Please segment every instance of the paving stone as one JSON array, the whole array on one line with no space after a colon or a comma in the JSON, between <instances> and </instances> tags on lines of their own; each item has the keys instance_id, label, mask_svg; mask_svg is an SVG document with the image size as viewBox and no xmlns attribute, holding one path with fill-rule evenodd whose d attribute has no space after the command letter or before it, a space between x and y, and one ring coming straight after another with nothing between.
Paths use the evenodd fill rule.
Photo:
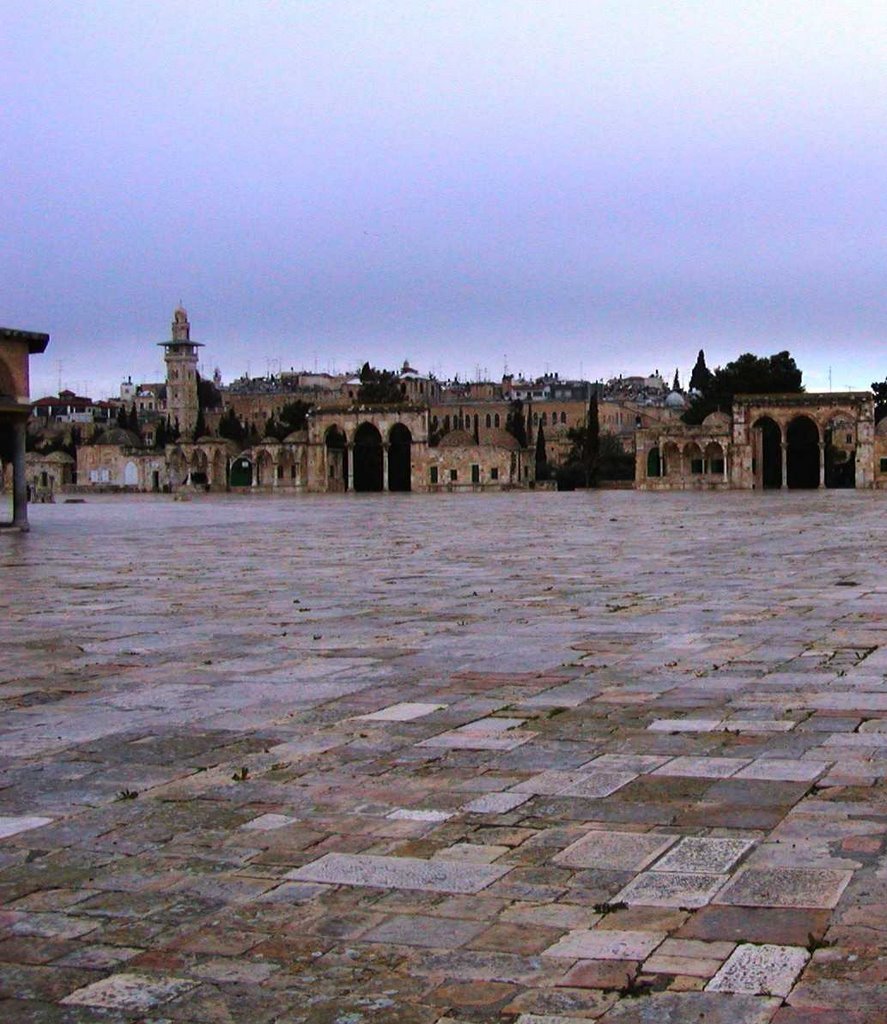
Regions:
<instances>
[{"instance_id":1,"label":"paving stone","mask_svg":"<svg viewBox=\"0 0 887 1024\"><path fill-rule=\"evenodd\" d=\"M714 902L741 906L830 908L836 906L852 875L850 871L804 868L757 869L749 866L740 869L717 897Z\"/></svg>"},{"instance_id":2,"label":"paving stone","mask_svg":"<svg viewBox=\"0 0 887 1024\"><path fill-rule=\"evenodd\" d=\"M483 923L417 915L402 915L390 918L361 936L362 942L378 942L401 945L432 947L454 949L468 942L486 929Z\"/></svg>"},{"instance_id":3,"label":"paving stone","mask_svg":"<svg viewBox=\"0 0 887 1024\"><path fill-rule=\"evenodd\" d=\"M121 973L102 979L73 992L60 1001L66 1005L82 1005L100 1008L142 1011L149 1011L196 987L197 982L184 978L166 977L125 973Z\"/></svg>"},{"instance_id":4,"label":"paving stone","mask_svg":"<svg viewBox=\"0 0 887 1024\"><path fill-rule=\"evenodd\" d=\"M468 813L485 814L504 814L520 806L530 799L530 795L513 792L495 792L485 794L463 805L462 810Z\"/></svg>"},{"instance_id":5,"label":"paving stone","mask_svg":"<svg viewBox=\"0 0 887 1024\"><path fill-rule=\"evenodd\" d=\"M51 818L36 816L0 816L0 840L50 824L54 820Z\"/></svg>"},{"instance_id":6,"label":"paving stone","mask_svg":"<svg viewBox=\"0 0 887 1024\"><path fill-rule=\"evenodd\" d=\"M782 1001L776 997L772 998L704 991L706 992L656 992L639 999L622 1000L599 1019L603 1024L704 1024L769 1024Z\"/></svg>"},{"instance_id":7,"label":"paving stone","mask_svg":"<svg viewBox=\"0 0 887 1024\"><path fill-rule=\"evenodd\" d=\"M408 722L424 717L437 711L445 709L447 705L416 702L400 702L371 713L355 716L356 721Z\"/></svg>"},{"instance_id":8,"label":"paving stone","mask_svg":"<svg viewBox=\"0 0 887 1024\"><path fill-rule=\"evenodd\" d=\"M726 778L734 775L749 763L748 759L717 757L698 757L685 756L674 758L655 770L653 774L659 776L681 776L707 778Z\"/></svg>"},{"instance_id":9,"label":"paving stone","mask_svg":"<svg viewBox=\"0 0 887 1024\"><path fill-rule=\"evenodd\" d=\"M835 1024L874 1024L886 1018L887 883L879 876L887 837L880 781L887 776L887 653L880 563L872 555L884 530L878 495L789 492L751 501L747 495L658 494L654 517L641 494L594 493L487 495L437 495L291 498L217 495L176 503L163 496L92 496L84 506L37 505L26 545L0 546L0 619L6 627L0 664L0 818L45 822L0 838L0 1019L45 1024L151 1020L187 1024L327 1024L335 1020L431 1024L445 1014L464 1024L506 1017L658 1024ZM787 998L701 990L740 944L806 948L810 937L830 940L798 976ZM131 994L150 1008L59 1001L133 973L161 989ZM681 906L617 905L619 892L651 881ZM699 577L698 539L717 535L720 571ZM633 999L618 996L631 970L668 989ZM591 577L576 566L577 549L608 551ZM707 906L679 909L706 897L707 877L734 873ZM858 587L837 592L851 551ZM626 960L624 934L647 936ZM161 988L171 979L191 986L175 995Z\"/></svg>"},{"instance_id":10,"label":"paving stone","mask_svg":"<svg viewBox=\"0 0 887 1024\"><path fill-rule=\"evenodd\" d=\"M698 719L689 718L685 719L657 719L647 727L652 732L677 733L686 732L710 732L717 731L723 724L721 719Z\"/></svg>"},{"instance_id":11,"label":"paving stone","mask_svg":"<svg viewBox=\"0 0 887 1024\"><path fill-rule=\"evenodd\" d=\"M258 816L243 824L241 828L245 830L264 831L272 831L295 823L297 819L285 815L269 813Z\"/></svg>"},{"instance_id":12,"label":"paving stone","mask_svg":"<svg viewBox=\"0 0 887 1024\"><path fill-rule=\"evenodd\" d=\"M696 872L718 874L728 873L745 853L755 845L752 840L701 837L684 837L655 863L655 871Z\"/></svg>"},{"instance_id":13,"label":"paving stone","mask_svg":"<svg viewBox=\"0 0 887 1024\"><path fill-rule=\"evenodd\" d=\"M592 831L572 844L551 859L554 863L572 867L638 871L648 865L677 841L677 837L658 834L646 834L623 832Z\"/></svg>"},{"instance_id":14,"label":"paving stone","mask_svg":"<svg viewBox=\"0 0 887 1024\"><path fill-rule=\"evenodd\" d=\"M737 773L736 777L740 779L751 779L785 781L814 781L829 768L829 762L819 762L770 758L762 758L754 761Z\"/></svg>"},{"instance_id":15,"label":"paving stone","mask_svg":"<svg viewBox=\"0 0 887 1024\"><path fill-rule=\"evenodd\" d=\"M666 938L666 934L662 932L625 931L617 930L577 930L569 933L543 952L544 956L581 960L644 960Z\"/></svg>"},{"instance_id":16,"label":"paving stone","mask_svg":"<svg viewBox=\"0 0 887 1024\"><path fill-rule=\"evenodd\" d=\"M295 881L322 882L339 885L371 886L380 888L413 889L447 893L473 893L482 890L507 873L511 867L498 865L455 864L439 860L432 862L410 857L391 857L331 853L287 874L287 878Z\"/></svg>"},{"instance_id":17,"label":"paving stone","mask_svg":"<svg viewBox=\"0 0 887 1024\"><path fill-rule=\"evenodd\" d=\"M440 810L428 809L410 809L400 808L389 813L386 817L391 820L399 820L423 822L440 822L445 821L452 817L452 813Z\"/></svg>"},{"instance_id":18,"label":"paving stone","mask_svg":"<svg viewBox=\"0 0 887 1024\"><path fill-rule=\"evenodd\" d=\"M721 874L706 874L700 873L684 874L654 871L648 871L639 875L616 895L614 902L681 908L696 908L706 905L723 885L728 876Z\"/></svg>"},{"instance_id":19,"label":"paving stone","mask_svg":"<svg viewBox=\"0 0 887 1024\"><path fill-rule=\"evenodd\" d=\"M770 943L780 945L806 945L811 935L817 939L823 938L831 917L828 910L790 908L786 909L710 905L695 912L675 933L679 937L715 941Z\"/></svg>"},{"instance_id":20,"label":"paving stone","mask_svg":"<svg viewBox=\"0 0 887 1024\"><path fill-rule=\"evenodd\" d=\"M774 945L753 945L745 944L737 947L706 987L708 991L787 996L799 974L809 959L809 954L804 948Z\"/></svg>"}]
</instances>

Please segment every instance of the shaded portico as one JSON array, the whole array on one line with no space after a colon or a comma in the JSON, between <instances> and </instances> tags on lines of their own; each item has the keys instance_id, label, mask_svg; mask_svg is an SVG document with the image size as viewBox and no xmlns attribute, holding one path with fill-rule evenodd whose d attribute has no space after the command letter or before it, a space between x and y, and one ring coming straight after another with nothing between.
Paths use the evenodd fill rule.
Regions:
<instances>
[{"instance_id":1,"label":"shaded portico","mask_svg":"<svg viewBox=\"0 0 887 1024\"><path fill-rule=\"evenodd\" d=\"M27 503L26 448L26 427L30 412L29 389L29 357L44 352L49 342L49 334L0 327L0 484L5 483L6 465L12 465L12 517L10 522L0 522L0 526L11 527L24 531L28 530Z\"/></svg>"}]
</instances>

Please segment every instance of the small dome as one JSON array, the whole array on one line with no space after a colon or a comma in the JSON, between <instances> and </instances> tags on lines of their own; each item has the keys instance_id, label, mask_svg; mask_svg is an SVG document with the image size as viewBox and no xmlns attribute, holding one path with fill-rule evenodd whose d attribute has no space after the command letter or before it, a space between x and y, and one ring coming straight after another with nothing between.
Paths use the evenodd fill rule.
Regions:
<instances>
[{"instance_id":1,"label":"small dome","mask_svg":"<svg viewBox=\"0 0 887 1024\"><path fill-rule=\"evenodd\" d=\"M142 447L142 442L134 432L117 427L105 431L102 435L95 439L94 444L123 447Z\"/></svg>"},{"instance_id":2,"label":"small dome","mask_svg":"<svg viewBox=\"0 0 887 1024\"><path fill-rule=\"evenodd\" d=\"M721 411L715 411L706 416L701 426L711 431L717 431L729 429L731 425L731 418L728 414Z\"/></svg>"},{"instance_id":3,"label":"small dome","mask_svg":"<svg viewBox=\"0 0 887 1024\"><path fill-rule=\"evenodd\" d=\"M212 444L217 443L218 439L208 435L203 435L194 442L197 444Z\"/></svg>"},{"instance_id":4,"label":"small dome","mask_svg":"<svg viewBox=\"0 0 887 1024\"><path fill-rule=\"evenodd\" d=\"M308 436L307 430L300 430L296 431L293 431L284 438L284 443L291 444L306 443Z\"/></svg>"},{"instance_id":5,"label":"small dome","mask_svg":"<svg viewBox=\"0 0 887 1024\"><path fill-rule=\"evenodd\" d=\"M64 451L55 451L45 456L44 461L47 462L57 464L73 464L76 460Z\"/></svg>"},{"instance_id":6,"label":"small dome","mask_svg":"<svg viewBox=\"0 0 887 1024\"><path fill-rule=\"evenodd\" d=\"M876 424L875 429L875 434L880 437L887 437L887 417L884 417Z\"/></svg>"},{"instance_id":7,"label":"small dome","mask_svg":"<svg viewBox=\"0 0 887 1024\"><path fill-rule=\"evenodd\" d=\"M669 408L680 409L686 408L686 400L680 392L672 391L667 396L664 401L665 406Z\"/></svg>"},{"instance_id":8,"label":"small dome","mask_svg":"<svg viewBox=\"0 0 887 1024\"><path fill-rule=\"evenodd\" d=\"M460 429L455 429L444 435L439 444L442 447L455 447L474 446L475 442L473 436L467 431Z\"/></svg>"},{"instance_id":9,"label":"small dome","mask_svg":"<svg viewBox=\"0 0 887 1024\"><path fill-rule=\"evenodd\" d=\"M521 446L516 438L510 433L502 428L494 428L488 434L486 444L511 450L519 450Z\"/></svg>"}]
</instances>

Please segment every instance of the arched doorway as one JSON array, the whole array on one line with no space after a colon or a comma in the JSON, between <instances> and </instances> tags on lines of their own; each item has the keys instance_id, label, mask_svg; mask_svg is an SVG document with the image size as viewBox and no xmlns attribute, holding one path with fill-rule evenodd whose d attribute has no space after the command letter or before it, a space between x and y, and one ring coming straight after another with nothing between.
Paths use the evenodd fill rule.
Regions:
<instances>
[{"instance_id":1,"label":"arched doorway","mask_svg":"<svg viewBox=\"0 0 887 1024\"><path fill-rule=\"evenodd\" d=\"M242 455L232 461L230 469L229 483L231 487L248 487L252 485L253 473L253 468L252 463L248 457Z\"/></svg>"},{"instance_id":2,"label":"arched doorway","mask_svg":"<svg viewBox=\"0 0 887 1024\"><path fill-rule=\"evenodd\" d=\"M346 434L334 424L326 431L325 439L327 470L327 490L338 492L348 490L348 455L346 445Z\"/></svg>"},{"instance_id":3,"label":"arched doorway","mask_svg":"<svg viewBox=\"0 0 887 1024\"><path fill-rule=\"evenodd\" d=\"M354 464L353 475L355 492L375 492L383 490L383 460L382 439L377 427L365 422L355 431L353 452Z\"/></svg>"},{"instance_id":4,"label":"arched doorway","mask_svg":"<svg viewBox=\"0 0 887 1024\"><path fill-rule=\"evenodd\" d=\"M782 484L782 436L780 428L776 422L768 417L762 417L754 423L754 463L756 484L764 488L780 488Z\"/></svg>"},{"instance_id":5,"label":"arched doorway","mask_svg":"<svg viewBox=\"0 0 887 1024\"><path fill-rule=\"evenodd\" d=\"M825 486L829 488L855 488L856 452L855 444L856 436L855 423L846 418L839 416L834 418L828 423L825 433Z\"/></svg>"},{"instance_id":6,"label":"arched doorway","mask_svg":"<svg viewBox=\"0 0 887 1024\"><path fill-rule=\"evenodd\" d=\"M658 447L651 448L647 455L646 474L648 478L658 478L661 474L661 462L660 451Z\"/></svg>"},{"instance_id":7,"label":"arched doorway","mask_svg":"<svg viewBox=\"0 0 887 1024\"><path fill-rule=\"evenodd\" d=\"M409 430L405 425L398 423L393 426L389 434L388 471L389 491L411 491L411 450L412 436Z\"/></svg>"},{"instance_id":8,"label":"arched doorway","mask_svg":"<svg viewBox=\"0 0 887 1024\"><path fill-rule=\"evenodd\" d=\"M787 484L790 489L810 489L819 487L819 432L815 423L808 416L798 416L789 423L786 434L787 448Z\"/></svg>"}]
</instances>

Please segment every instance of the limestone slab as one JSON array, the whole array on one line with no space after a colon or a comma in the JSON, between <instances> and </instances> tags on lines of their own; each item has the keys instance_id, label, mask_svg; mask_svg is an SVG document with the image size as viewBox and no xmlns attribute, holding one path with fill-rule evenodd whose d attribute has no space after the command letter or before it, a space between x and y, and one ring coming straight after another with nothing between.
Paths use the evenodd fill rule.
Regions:
<instances>
[{"instance_id":1,"label":"limestone slab","mask_svg":"<svg viewBox=\"0 0 887 1024\"><path fill-rule=\"evenodd\" d=\"M784 997L788 995L797 978L809 959L809 953L801 947L785 946L769 944L761 945L744 944L737 947L706 987L706 991L711 991L760 995L774 995Z\"/></svg>"},{"instance_id":2,"label":"limestone slab","mask_svg":"<svg viewBox=\"0 0 887 1024\"><path fill-rule=\"evenodd\" d=\"M52 818L36 816L0 816L0 840L17 834L34 829L39 828L52 822Z\"/></svg>"},{"instance_id":3,"label":"limestone slab","mask_svg":"<svg viewBox=\"0 0 887 1024\"><path fill-rule=\"evenodd\" d=\"M683 756L672 759L652 773L657 776L678 776L708 778L727 778L734 775L749 763L748 759L717 757L704 757Z\"/></svg>"},{"instance_id":4,"label":"limestone slab","mask_svg":"<svg viewBox=\"0 0 887 1024\"><path fill-rule=\"evenodd\" d=\"M791 760L780 758L759 758L738 772L735 777L739 779L747 779L781 781L814 781L828 769L830 762L823 762L808 760Z\"/></svg>"},{"instance_id":5,"label":"limestone slab","mask_svg":"<svg viewBox=\"0 0 887 1024\"><path fill-rule=\"evenodd\" d=\"M542 955L567 959L642 960L649 956L666 937L666 933L660 932L594 929L595 930L574 930L543 951Z\"/></svg>"},{"instance_id":6,"label":"limestone slab","mask_svg":"<svg viewBox=\"0 0 887 1024\"><path fill-rule=\"evenodd\" d=\"M375 855L330 853L289 873L284 877L296 881L319 882L331 884L428 891L446 893L477 893L511 871L511 866L458 863L436 860L432 862L412 857L394 857Z\"/></svg>"},{"instance_id":7,"label":"limestone slab","mask_svg":"<svg viewBox=\"0 0 887 1024\"><path fill-rule=\"evenodd\" d=\"M593 868L623 871L639 871L651 863L676 842L678 837L658 834L643 834L627 832L592 831L568 846L552 858L554 863L574 868Z\"/></svg>"},{"instance_id":8,"label":"limestone slab","mask_svg":"<svg viewBox=\"0 0 887 1024\"><path fill-rule=\"evenodd\" d=\"M530 794L526 794L514 792L493 792L483 795L463 805L462 810L468 813L485 814L505 814L526 802L530 799Z\"/></svg>"},{"instance_id":9,"label":"limestone slab","mask_svg":"<svg viewBox=\"0 0 887 1024\"><path fill-rule=\"evenodd\" d=\"M835 908L852 875L852 871L808 868L776 868L772 869L745 867L740 869L714 900L715 903L739 906L784 908L790 907L805 908Z\"/></svg>"},{"instance_id":10,"label":"limestone slab","mask_svg":"<svg viewBox=\"0 0 887 1024\"><path fill-rule=\"evenodd\" d=\"M356 721L403 722L412 721L446 708L445 704L414 702L399 702L374 712L354 717Z\"/></svg>"},{"instance_id":11,"label":"limestone slab","mask_svg":"<svg viewBox=\"0 0 887 1024\"><path fill-rule=\"evenodd\" d=\"M61 1003L69 1005L82 1005L100 1008L140 1011L148 1011L196 987L198 982L185 978L169 977L128 973L115 974L74 991L62 999Z\"/></svg>"},{"instance_id":12,"label":"limestone slab","mask_svg":"<svg viewBox=\"0 0 887 1024\"><path fill-rule=\"evenodd\" d=\"M624 902L630 905L642 905L679 908L684 907L694 909L706 906L728 878L723 874L685 873L649 871L639 875L619 892L614 902Z\"/></svg>"},{"instance_id":13,"label":"limestone slab","mask_svg":"<svg viewBox=\"0 0 887 1024\"><path fill-rule=\"evenodd\" d=\"M655 864L656 872L669 871L688 873L698 872L702 873L723 874L730 872L739 859L754 845L753 840L701 837L684 837Z\"/></svg>"}]
</instances>

